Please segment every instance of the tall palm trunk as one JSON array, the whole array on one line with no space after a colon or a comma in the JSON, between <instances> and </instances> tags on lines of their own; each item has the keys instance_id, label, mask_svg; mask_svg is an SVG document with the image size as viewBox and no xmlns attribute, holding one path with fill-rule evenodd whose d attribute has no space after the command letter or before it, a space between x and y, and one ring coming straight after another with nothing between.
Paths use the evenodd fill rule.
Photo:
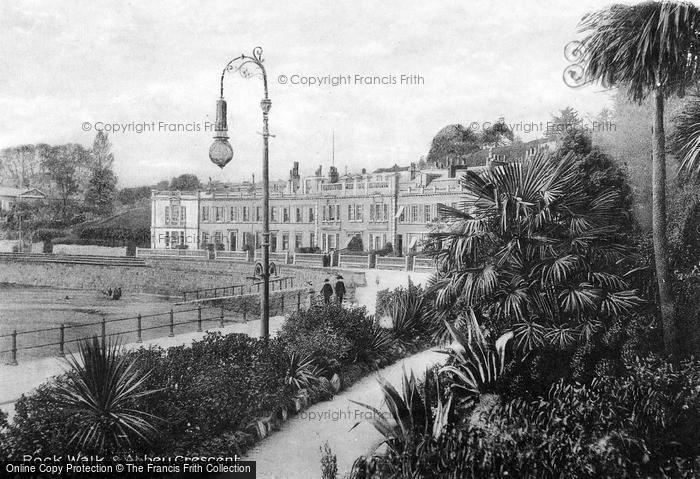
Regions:
<instances>
[{"instance_id":1,"label":"tall palm trunk","mask_svg":"<svg viewBox=\"0 0 700 479\"><path fill-rule=\"evenodd\" d=\"M655 90L655 116L652 134L652 208L654 253L659 302L663 327L664 348L667 354L675 354L677 349L677 335L675 319L675 310L669 282L668 251L666 228L666 197L665 193L666 181L665 137L664 124L664 99L662 87Z\"/></svg>"}]
</instances>

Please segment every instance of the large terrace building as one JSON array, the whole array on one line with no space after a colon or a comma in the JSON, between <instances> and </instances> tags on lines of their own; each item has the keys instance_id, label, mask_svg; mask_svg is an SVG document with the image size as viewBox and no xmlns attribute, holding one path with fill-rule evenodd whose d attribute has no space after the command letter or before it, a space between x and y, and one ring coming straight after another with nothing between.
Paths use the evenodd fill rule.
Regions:
<instances>
[{"instance_id":1,"label":"large terrace building","mask_svg":"<svg viewBox=\"0 0 700 479\"><path fill-rule=\"evenodd\" d=\"M468 168L456 164L443 169L436 165L383 168L370 172L340 175L333 166L325 177L320 166L313 176L300 178L296 162L287 181L270 182L270 252L298 251L302 249L318 247L323 251L345 249L354 237L360 237L364 251L381 250L390 242L395 252L407 253L420 250L422 243L438 220L438 204L456 205L464 197L459 184L460 172ZM152 191L152 208L151 247L201 249L214 245L219 249L238 251L260 247L262 228L262 192L260 186L250 183L242 183L196 192ZM527 155L535 154L537 149L528 148ZM489 168L487 160L485 165L469 169ZM503 160L493 154L493 160Z\"/></svg>"}]
</instances>

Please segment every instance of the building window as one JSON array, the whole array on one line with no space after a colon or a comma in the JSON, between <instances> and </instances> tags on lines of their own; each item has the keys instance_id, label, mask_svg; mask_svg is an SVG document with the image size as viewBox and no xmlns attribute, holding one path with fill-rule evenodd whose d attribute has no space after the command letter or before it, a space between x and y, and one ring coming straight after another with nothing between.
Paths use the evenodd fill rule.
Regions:
<instances>
[{"instance_id":1,"label":"building window","mask_svg":"<svg viewBox=\"0 0 700 479\"><path fill-rule=\"evenodd\" d=\"M315 220L315 209L314 207L310 207L309 210L309 222L314 222Z\"/></svg>"},{"instance_id":2,"label":"building window","mask_svg":"<svg viewBox=\"0 0 700 479\"><path fill-rule=\"evenodd\" d=\"M175 206L174 205L171 209L171 224L176 225L179 223L179 207Z\"/></svg>"},{"instance_id":3,"label":"building window","mask_svg":"<svg viewBox=\"0 0 700 479\"><path fill-rule=\"evenodd\" d=\"M165 248L169 248L170 246L170 233L169 231L165 231L164 244L165 242Z\"/></svg>"},{"instance_id":4,"label":"building window","mask_svg":"<svg viewBox=\"0 0 700 479\"><path fill-rule=\"evenodd\" d=\"M249 220L249 207L245 206L243 206L242 209L242 221L244 222L248 222Z\"/></svg>"},{"instance_id":5,"label":"building window","mask_svg":"<svg viewBox=\"0 0 700 479\"><path fill-rule=\"evenodd\" d=\"M370 204L369 216L369 220L370 222L374 222L375 220L375 210L377 205L373 204Z\"/></svg>"},{"instance_id":6,"label":"building window","mask_svg":"<svg viewBox=\"0 0 700 479\"><path fill-rule=\"evenodd\" d=\"M316 247L316 234L314 233L310 233L309 242L309 246L312 248Z\"/></svg>"},{"instance_id":7,"label":"building window","mask_svg":"<svg viewBox=\"0 0 700 479\"><path fill-rule=\"evenodd\" d=\"M215 220L216 222L220 222L224 221L224 217L225 211L224 207L215 207L215 212L214 210L215 216Z\"/></svg>"},{"instance_id":8,"label":"building window","mask_svg":"<svg viewBox=\"0 0 700 479\"><path fill-rule=\"evenodd\" d=\"M238 220L238 208L236 207L231 207L230 210L230 217L232 222L237 222Z\"/></svg>"},{"instance_id":9,"label":"building window","mask_svg":"<svg viewBox=\"0 0 700 479\"><path fill-rule=\"evenodd\" d=\"M202 215L202 221L209 221L209 207L205 206L202 207L202 212L201 217Z\"/></svg>"},{"instance_id":10,"label":"building window","mask_svg":"<svg viewBox=\"0 0 700 479\"><path fill-rule=\"evenodd\" d=\"M385 222L389 220L389 211L388 204L383 204L383 216L381 221L385 221Z\"/></svg>"},{"instance_id":11,"label":"building window","mask_svg":"<svg viewBox=\"0 0 700 479\"><path fill-rule=\"evenodd\" d=\"M324 205L324 214L323 221L340 221L340 205Z\"/></svg>"},{"instance_id":12,"label":"building window","mask_svg":"<svg viewBox=\"0 0 700 479\"><path fill-rule=\"evenodd\" d=\"M297 207L295 210L296 217L295 220L298 224L299 223L303 222L303 213L301 208Z\"/></svg>"},{"instance_id":13,"label":"building window","mask_svg":"<svg viewBox=\"0 0 700 479\"><path fill-rule=\"evenodd\" d=\"M424 205L424 222L427 223L431 221L431 205Z\"/></svg>"},{"instance_id":14,"label":"building window","mask_svg":"<svg viewBox=\"0 0 700 479\"><path fill-rule=\"evenodd\" d=\"M275 207L271 207L270 210L270 221L273 222L277 222L278 220L277 212L277 208Z\"/></svg>"},{"instance_id":15,"label":"building window","mask_svg":"<svg viewBox=\"0 0 700 479\"><path fill-rule=\"evenodd\" d=\"M256 206L256 216L255 221L257 222L261 222L262 220L262 207L258 206L257 208Z\"/></svg>"},{"instance_id":16,"label":"building window","mask_svg":"<svg viewBox=\"0 0 700 479\"><path fill-rule=\"evenodd\" d=\"M289 248L289 234L287 233L283 233L282 238L282 251L287 251Z\"/></svg>"},{"instance_id":17,"label":"building window","mask_svg":"<svg viewBox=\"0 0 700 479\"><path fill-rule=\"evenodd\" d=\"M358 204L354 204L356 205L348 205L348 219L349 221L358 222L362 221L362 205Z\"/></svg>"},{"instance_id":18,"label":"building window","mask_svg":"<svg viewBox=\"0 0 700 479\"><path fill-rule=\"evenodd\" d=\"M285 223L289 223L290 221L289 209L288 207L284 207L282 208L283 212L283 222Z\"/></svg>"},{"instance_id":19,"label":"building window","mask_svg":"<svg viewBox=\"0 0 700 479\"><path fill-rule=\"evenodd\" d=\"M302 247L303 236L301 232L297 232L295 235L295 250L297 250Z\"/></svg>"},{"instance_id":20,"label":"building window","mask_svg":"<svg viewBox=\"0 0 700 479\"><path fill-rule=\"evenodd\" d=\"M164 220L165 218L165 225L169 225L170 223L170 207L166 206L165 209Z\"/></svg>"},{"instance_id":21,"label":"building window","mask_svg":"<svg viewBox=\"0 0 700 479\"><path fill-rule=\"evenodd\" d=\"M271 233L270 236L270 251L277 251L277 234L275 233Z\"/></svg>"},{"instance_id":22,"label":"building window","mask_svg":"<svg viewBox=\"0 0 700 479\"><path fill-rule=\"evenodd\" d=\"M418 221L418 211L419 213L418 205L411 205L410 208L410 222L413 223L417 223Z\"/></svg>"},{"instance_id":23,"label":"building window","mask_svg":"<svg viewBox=\"0 0 700 479\"><path fill-rule=\"evenodd\" d=\"M180 221L183 226L186 222L186 210L185 206L181 206L180 209Z\"/></svg>"}]
</instances>

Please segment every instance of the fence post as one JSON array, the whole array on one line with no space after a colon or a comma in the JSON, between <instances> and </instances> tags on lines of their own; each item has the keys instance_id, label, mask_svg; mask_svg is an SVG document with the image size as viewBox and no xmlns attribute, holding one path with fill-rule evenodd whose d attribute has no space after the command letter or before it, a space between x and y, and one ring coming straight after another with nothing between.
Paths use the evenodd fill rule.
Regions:
<instances>
[{"instance_id":1,"label":"fence post","mask_svg":"<svg viewBox=\"0 0 700 479\"><path fill-rule=\"evenodd\" d=\"M10 362L9 365L17 365L17 330L15 329L12 334L12 357Z\"/></svg>"},{"instance_id":2,"label":"fence post","mask_svg":"<svg viewBox=\"0 0 700 479\"><path fill-rule=\"evenodd\" d=\"M187 293L185 292L183 292L183 302L186 302L187 301L186 297L187 299Z\"/></svg>"},{"instance_id":3,"label":"fence post","mask_svg":"<svg viewBox=\"0 0 700 479\"><path fill-rule=\"evenodd\" d=\"M301 308L301 291L298 291L297 296L297 310L300 310Z\"/></svg>"},{"instance_id":4,"label":"fence post","mask_svg":"<svg viewBox=\"0 0 700 479\"><path fill-rule=\"evenodd\" d=\"M243 303L243 318L244 322L247 322L247 301L244 300Z\"/></svg>"},{"instance_id":5,"label":"fence post","mask_svg":"<svg viewBox=\"0 0 700 479\"><path fill-rule=\"evenodd\" d=\"M142 317L140 313L137 316L137 343L141 343L142 341Z\"/></svg>"},{"instance_id":6,"label":"fence post","mask_svg":"<svg viewBox=\"0 0 700 479\"><path fill-rule=\"evenodd\" d=\"M60 329L59 352L60 356L65 356L64 348L65 336L65 325L61 323L60 328Z\"/></svg>"},{"instance_id":7,"label":"fence post","mask_svg":"<svg viewBox=\"0 0 700 479\"><path fill-rule=\"evenodd\" d=\"M171 309L169 315L169 326L170 328L169 337L174 337L174 312L172 308Z\"/></svg>"},{"instance_id":8,"label":"fence post","mask_svg":"<svg viewBox=\"0 0 700 479\"><path fill-rule=\"evenodd\" d=\"M106 343L106 317L102 317L101 330L101 335L103 348L105 347Z\"/></svg>"},{"instance_id":9,"label":"fence post","mask_svg":"<svg viewBox=\"0 0 700 479\"><path fill-rule=\"evenodd\" d=\"M224 307L222 303L220 313L220 327L223 328L224 328Z\"/></svg>"},{"instance_id":10,"label":"fence post","mask_svg":"<svg viewBox=\"0 0 700 479\"><path fill-rule=\"evenodd\" d=\"M198 307L197 330L197 332L202 332L202 308L200 304Z\"/></svg>"},{"instance_id":11,"label":"fence post","mask_svg":"<svg viewBox=\"0 0 700 479\"><path fill-rule=\"evenodd\" d=\"M281 314L284 314L285 307L284 302L285 304L285 293L286 292L282 291L281 298Z\"/></svg>"}]
</instances>

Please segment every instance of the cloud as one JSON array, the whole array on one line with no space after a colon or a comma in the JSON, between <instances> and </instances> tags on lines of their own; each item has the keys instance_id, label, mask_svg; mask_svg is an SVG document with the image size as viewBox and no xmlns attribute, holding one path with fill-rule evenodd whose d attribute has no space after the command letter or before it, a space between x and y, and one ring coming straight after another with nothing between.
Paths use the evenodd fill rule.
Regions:
<instances>
[{"instance_id":1,"label":"cloud","mask_svg":"<svg viewBox=\"0 0 700 479\"><path fill-rule=\"evenodd\" d=\"M529 2L443 1L410 5L405 2L302 1L291 3L264 1L225 2L219 1L197 2L94 3L89 1L9 4L0 5L0 109L0 147L29 142L79 142L90 145L95 132L80 129L84 121L190 123L212 121L221 70L229 59L262 44L270 78L271 114L271 176L285 177L293 161L299 161L304 175L331 161L330 136L336 134L336 165L354 170L414 161L427 153L433 135L446 124L493 120L503 115L508 119L549 119L549 114L569 104L586 112L597 111L610 101L594 88L573 90L564 85L560 77L566 63L561 49L576 34L575 29L581 14L606 4L601 0L576 4L560 1L537 4ZM112 133L117 172L123 185L144 184L190 171L205 178L235 181L260 175L261 138L260 81L232 76L226 79L225 91L229 106L235 161L222 172L207 160L211 132ZM307 86L278 83L279 74L384 76L419 75L425 80L421 85L381 85Z\"/></svg>"}]
</instances>

